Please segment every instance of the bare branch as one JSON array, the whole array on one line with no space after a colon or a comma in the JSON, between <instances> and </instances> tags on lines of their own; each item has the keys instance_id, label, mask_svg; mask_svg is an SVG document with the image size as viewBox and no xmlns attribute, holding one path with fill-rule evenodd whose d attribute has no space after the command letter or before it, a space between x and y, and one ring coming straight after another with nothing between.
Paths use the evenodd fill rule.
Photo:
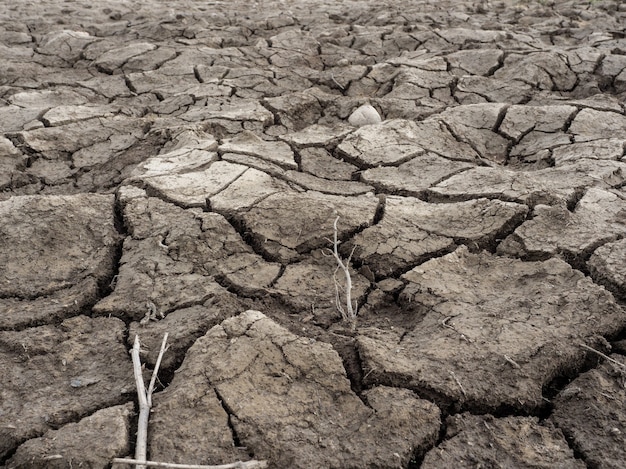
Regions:
<instances>
[{"instance_id":1,"label":"bare branch","mask_svg":"<svg viewBox=\"0 0 626 469\"><path fill-rule=\"evenodd\" d=\"M463 396L467 397L466 391L465 390L460 381L457 377L455 373L453 371L449 371L449 373L452 377L460 389L463 395Z\"/></svg>"},{"instance_id":2,"label":"bare branch","mask_svg":"<svg viewBox=\"0 0 626 469\"><path fill-rule=\"evenodd\" d=\"M133 348L131 354L139 404L139 414L137 436L137 440L135 454L135 459L142 461L146 459L147 451L147 431L150 408L148 404L145 386L143 379L140 355L140 344L138 335L136 335ZM138 464L135 469L145 469L145 466Z\"/></svg>"},{"instance_id":3,"label":"bare branch","mask_svg":"<svg viewBox=\"0 0 626 469\"><path fill-rule=\"evenodd\" d=\"M503 354L505 361L506 361L512 366L517 369L521 369L521 366L516 362L505 354L504 356Z\"/></svg>"},{"instance_id":4,"label":"bare branch","mask_svg":"<svg viewBox=\"0 0 626 469\"><path fill-rule=\"evenodd\" d=\"M597 354L611 363L615 365L624 369L626 369L626 365L623 364L603 353L585 344L581 343L580 346L585 349L589 351L593 352Z\"/></svg>"},{"instance_id":5,"label":"bare branch","mask_svg":"<svg viewBox=\"0 0 626 469\"><path fill-rule=\"evenodd\" d=\"M163 354L166 350L168 333L165 333L155 367L153 371L150 383L147 392L144 385L140 355L140 342L137 334L131 352L133 364L134 374L137 390L139 405L139 411L137 437L135 456L136 460L140 461L145 461L147 456L147 436L149 415L152 404L152 395ZM145 469L146 465L137 462L136 469Z\"/></svg>"},{"instance_id":6,"label":"bare branch","mask_svg":"<svg viewBox=\"0 0 626 469\"><path fill-rule=\"evenodd\" d=\"M357 313L357 302L355 301L353 306L351 295L352 291L352 281L349 269L349 265L356 246L352 250L349 257L345 262L340 256L338 251L338 247L340 243L338 240L338 230L337 225L339 218L337 217L334 222L333 226L334 230L332 243L333 245L332 254L337 263L337 268L334 273L333 277L336 293L336 302L337 308L344 320L355 320ZM336 272L340 269L344 271L346 285L345 292L345 300L346 306L345 311L341 304L339 296L339 285L336 276Z\"/></svg>"},{"instance_id":7,"label":"bare branch","mask_svg":"<svg viewBox=\"0 0 626 469\"><path fill-rule=\"evenodd\" d=\"M159 462L134 459L124 458L116 458L112 461L119 464L140 465L152 467L157 467L173 469L261 469L269 467L267 461L259 461L253 460L244 462L240 461L233 463L218 465L195 465L171 463Z\"/></svg>"},{"instance_id":8,"label":"bare branch","mask_svg":"<svg viewBox=\"0 0 626 469\"><path fill-rule=\"evenodd\" d=\"M148 389L147 393L147 397L148 405L151 409L152 405L152 400L151 400L155 385L159 368L164 354L168 347L167 346L168 333L165 333L162 342L160 350L155 366Z\"/></svg>"},{"instance_id":9,"label":"bare branch","mask_svg":"<svg viewBox=\"0 0 626 469\"><path fill-rule=\"evenodd\" d=\"M335 302L337 310L339 311L343 319L346 320L348 319L346 315L345 311L341 304L341 301L339 288L339 284L336 277L336 274L339 269L338 265L333 274L333 281L336 295L335 296Z\"/></svg>"}]
</instances>

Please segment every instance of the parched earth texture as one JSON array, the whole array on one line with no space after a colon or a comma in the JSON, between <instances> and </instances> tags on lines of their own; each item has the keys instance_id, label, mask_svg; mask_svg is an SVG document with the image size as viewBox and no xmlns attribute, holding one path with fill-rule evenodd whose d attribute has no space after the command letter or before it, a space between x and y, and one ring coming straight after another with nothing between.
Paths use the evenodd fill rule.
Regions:
<instances>
[{"instance_id":1,"label":"parched earth texture","mask_svg":"<svg viewBox=\"0 0 626 469\"><path fill-rule=\"evenodd\" d=\"M147 454L152 461L187 464L224 464L255 459L277 468L626 468L626 3L619 1L346 0L222 1L178 0L1 0L0 23L0 466L8 468L122 468L112 459L134 454L138 407L130 350L139 335L148 380L164 333L170 333L150 416ZM351 296L358 309L355 321L343 321L336 300L347 311L345 276L330 253L336 220L340 258L350 261Z\"/></svg>"}]
</instances>

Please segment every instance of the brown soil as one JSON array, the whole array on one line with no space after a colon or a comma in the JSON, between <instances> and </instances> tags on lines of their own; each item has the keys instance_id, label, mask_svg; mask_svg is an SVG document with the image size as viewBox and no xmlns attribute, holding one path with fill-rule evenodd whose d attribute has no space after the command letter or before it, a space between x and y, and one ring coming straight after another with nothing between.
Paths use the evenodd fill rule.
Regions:
<instances>
[{"instance_id":1,"label":"brown soil","mask_svg":"<svg viewBox=\"0 0 626 469\"><path fill-rule=\"evenodd\" d=\"M123 467L111 461L133 454L138 409L129 349L138 334L147 373L154 367L164 332L170 336L150 419L148 453L151 460L185 464L224 464L240 460L266 460L270 468L622 468L626 466L626 306L626 5L616 0L588 1L306 1L220 2L139 0L0 2L0 59L0 375L0 468ZM355 320L345 320L346 280L331 251L335 233L340 257L349 264Z\"/></svg>"}]
</instances>

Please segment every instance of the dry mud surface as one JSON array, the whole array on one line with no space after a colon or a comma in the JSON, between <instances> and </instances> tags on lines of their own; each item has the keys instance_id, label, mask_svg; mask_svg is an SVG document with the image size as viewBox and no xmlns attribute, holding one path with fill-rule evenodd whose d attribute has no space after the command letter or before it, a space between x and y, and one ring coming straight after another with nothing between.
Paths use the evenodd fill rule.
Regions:
<instances>
[{"instance_id":1,"label":"dry mud surface","mask_svg":"<svg viewBox=\"0 0 626 469\"><path fill-rule=\"evenodd\" d=\"M154 366L163 333L170 335L150 418L148 453L151 460L191 464L224 464L240 460L266 460L271 468L626 468L626 105L626 4L620 1L423 1L316 0L306 1L81 0L1 1L0 25L0 466L8 468L111 468L113 458L134 454L137 401L129 352L136 334L140 337L147 375ZM329 251L336 217L340 256L351 259L352 297L359 307L355 322L342 321L335 299L344 300L345 284Z\"/></svg>"}]
</instances>

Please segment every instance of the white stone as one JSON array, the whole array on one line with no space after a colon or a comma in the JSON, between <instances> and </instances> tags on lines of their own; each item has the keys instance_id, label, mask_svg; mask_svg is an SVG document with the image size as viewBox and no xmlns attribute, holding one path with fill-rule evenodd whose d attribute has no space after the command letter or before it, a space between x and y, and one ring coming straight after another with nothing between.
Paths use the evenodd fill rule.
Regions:
<instances>
[{"instance_id":1,"label":"white stone","mask_svg":"<svg viewBox=\"0 0 626 469\"><path fill-rule=\"evenodd\" d=\"M352 126L360 127L365 125L376 124L382 122L381 116L376 109L372 106L368 104L364 104L358 108L349 116L348 121Z\"/></svg>"}]
</instances>

